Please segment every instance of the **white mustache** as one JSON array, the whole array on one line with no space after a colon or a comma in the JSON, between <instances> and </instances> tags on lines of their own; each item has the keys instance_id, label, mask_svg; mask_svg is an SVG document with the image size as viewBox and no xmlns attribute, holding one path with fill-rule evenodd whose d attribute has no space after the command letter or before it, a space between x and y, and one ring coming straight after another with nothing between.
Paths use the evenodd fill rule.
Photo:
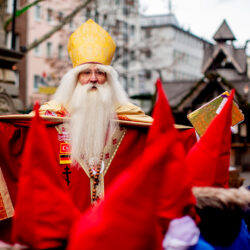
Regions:
<instances>
[{"instance_id":1,"label":"white mustache","mask_svg":"<svg viewBox=\"0 0 250 250\"><path fill-rule=\"evenodd\" d=\"M87 91L88 91L92 89L99 89L99 85L96 83L87 83Z\"/></svg>"}]
</instances>

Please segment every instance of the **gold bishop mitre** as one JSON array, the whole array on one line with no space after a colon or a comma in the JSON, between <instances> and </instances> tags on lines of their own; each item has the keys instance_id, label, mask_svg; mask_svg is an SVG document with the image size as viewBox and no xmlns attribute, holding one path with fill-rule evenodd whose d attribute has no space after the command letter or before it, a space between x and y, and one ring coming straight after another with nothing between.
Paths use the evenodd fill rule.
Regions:
<instances>
[{"instance_id":1,"label":"gold bishop mitre","mask_svg":"<svg viewBox=\"0 0 250 250\"><path fill-rule=\"evenodd\" d=\"M73 65L73 67L86 63L100 63L106 65L110 65L113 56L115 52L116 45L109 33L91 19L89 19L71 34L68 44L67 48Z\"/></svg>"}]
</instances>

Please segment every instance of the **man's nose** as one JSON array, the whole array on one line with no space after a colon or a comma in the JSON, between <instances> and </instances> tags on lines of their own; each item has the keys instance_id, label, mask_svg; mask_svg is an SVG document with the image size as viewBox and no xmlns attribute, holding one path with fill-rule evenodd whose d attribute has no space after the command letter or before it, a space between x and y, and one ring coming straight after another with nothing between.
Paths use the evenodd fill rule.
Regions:
<instances>
[{"instance_id":1,"label":"man's nose","mask_svg":"<svg viewBox=\"0 0 250 250\"><path fill-rule=\"evenodd\" d=\"M91 73L90 82L95 83L97 82L97 78L95 72L93 72Z\"/></svg>"}]
</instances>

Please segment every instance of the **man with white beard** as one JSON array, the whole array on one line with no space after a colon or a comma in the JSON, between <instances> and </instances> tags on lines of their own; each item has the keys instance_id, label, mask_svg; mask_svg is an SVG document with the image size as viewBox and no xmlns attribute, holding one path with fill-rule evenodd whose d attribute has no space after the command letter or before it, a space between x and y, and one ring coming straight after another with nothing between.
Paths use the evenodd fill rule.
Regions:
<instances>
[{"instance_id":1,"label":"man with white beard","mask_svg":"<svg viewBox=\"0 0 250 250\"><path fill-rule=\"evenodd\" d=\"M59 162L63 169L68 166L70 170L66 180L74 200L81 211L85 210L91 203L93 204L105 195L104 191L115 178L125 169L131 165L132 161L142 153L145 143L148 129L152 122L152 118L148 116L138 107L128 102L127 96L118 79L118 74L110 64L115 51L115 44L111 36L100 26L90 19L82 25L70 36L68 44L68 51L72 62L73 68L64 75L53 99L40 107L40 114L46 116L64 116L70 118L56 128L59 134L58 140L60 145Z\"/></svg>"},{"instance_id":2,"label":"man with white beard","mask_svg":"<svg viewBox=\"0 0 250 250\"><path fill-rule=\"evenodd\" d=\"M63 114L71 119L67 120L57 128L60 134L64 133L67 138L60 143L64 145L70 145L70 159L73 163L70 169L73 177L75 171L78 171L78 176L74 182L68 176L70 185L72 191L76 186L81 190L89 190L89 188L77 186L83 181L79 176L79 172L88 177L90 184L90 194L86 194L82 200L87 199L93 203L104 196L104 175L105 177L105 189L113 178L113 171L115 176L131 163L133 159L142 152L147 133L147 129L152 122L152 118L148 116L138 107L128 102L127 96L118 79L118 74L110 64L115 50L115 45L113 40L108 33L92 20L88 20L70 36L68 45L68 49L74 68L64 75L58 88L53 100L40 107L40 115L51 116L60 116ZM61 165L70 163L64 159L60 160ZM133 153L128 154L128 149L134 146ZM96 36L101 37L102 41L98 44ZM81 209L86 208L86 205L81 205ZM61 153L58 158L63 157ZM118 156L121 152L122 156Z\"/></svg>"}]
</instances>

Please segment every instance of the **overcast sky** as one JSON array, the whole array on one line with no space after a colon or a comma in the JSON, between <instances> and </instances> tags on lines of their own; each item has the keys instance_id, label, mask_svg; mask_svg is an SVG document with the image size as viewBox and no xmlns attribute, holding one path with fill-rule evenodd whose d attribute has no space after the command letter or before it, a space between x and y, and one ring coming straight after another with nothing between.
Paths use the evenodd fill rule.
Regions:
<instances>
[{"instance_id":1,"label":"overcast sky","mask_svg":"<svg viewBox=\"0 0 250 250\"><path fill-rule=\"evenodd\" d=\"M250 39L250 0L172 0L172 11L175 15L181 27L186 30L189 29L193 34L211 41L213 41L212 37L224 19L226 19L228 24L237 40L235 43L236 46L244 46L246 40ZM168 6L169 0L140 0L141 6L141 10L144 14L151 15L168 13ZM248 54L250 54L250 42L248 45Z\"/></svg>"}]
</instances>

